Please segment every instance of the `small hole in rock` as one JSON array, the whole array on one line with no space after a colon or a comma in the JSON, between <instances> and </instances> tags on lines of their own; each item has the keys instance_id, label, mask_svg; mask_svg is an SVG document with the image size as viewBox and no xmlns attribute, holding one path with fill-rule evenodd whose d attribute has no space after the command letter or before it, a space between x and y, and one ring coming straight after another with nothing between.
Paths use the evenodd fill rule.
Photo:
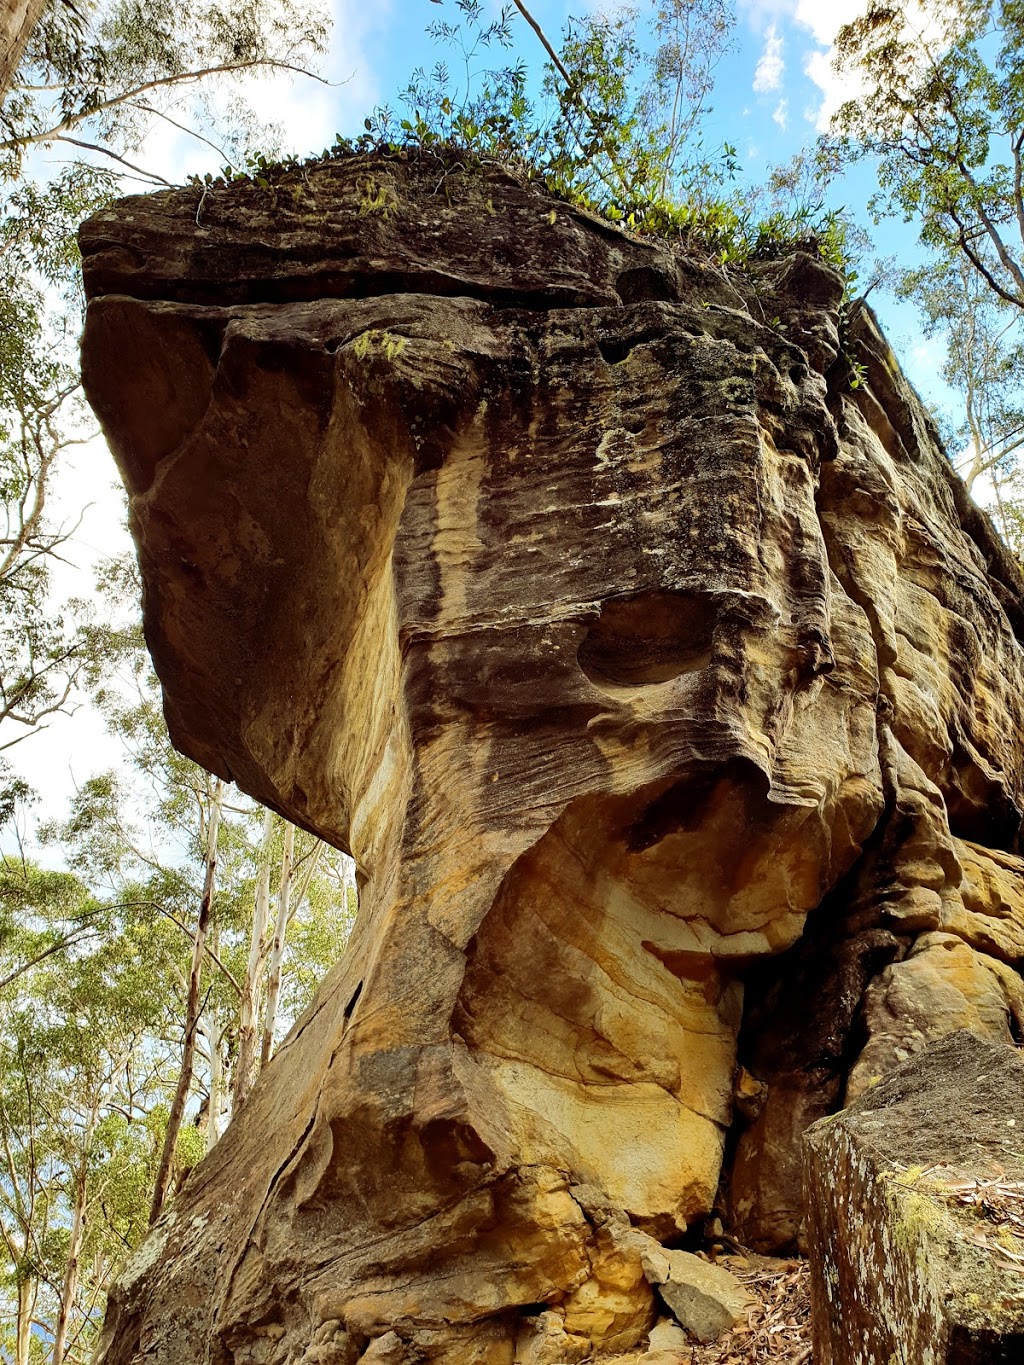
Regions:
<instances>
[{"instance_id":1,"label":"small hole in rock","mask_svg":"<svg viewBox=\"0 0 1024 1365\"><path fill-rule=\"evenodd\" d=\"M598 348L605 361L609 364L618 364L625 360L631 353L633 349L633 343L627 340L619 338L599 338L598 343Z\"/></svg>"},{"instance_id":2,"label":"small hole in rock","mask_svg":"<svg viewBox=\"0 0 1024 1365\"><path fill-rule=\"evenodd\" d=\"M684 673L697 671L709 662L717 613L710 597L696 593L657 591L604 602L599 620L592 625L577 652L580 666L591 682L638 686L666 682Z\"/></svg>"}]
</instances>

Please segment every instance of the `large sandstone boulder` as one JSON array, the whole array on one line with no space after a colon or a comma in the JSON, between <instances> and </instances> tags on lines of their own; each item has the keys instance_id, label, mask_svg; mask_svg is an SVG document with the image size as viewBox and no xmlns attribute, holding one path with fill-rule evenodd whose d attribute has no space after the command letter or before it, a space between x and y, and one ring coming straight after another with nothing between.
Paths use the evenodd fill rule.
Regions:
<instances>
[{"instance_id":1,"label":"large sandstone boulder","mask_svg":"<svg viewBox=\"0 0 1024 1365\"><path fill-rule=\"evenodd\" d=\"M656 1308L628 1225L663 1241L681 1235L727 1198L735 1227L760 1246L786 1246L799 1233L799 1135L845 1093L947 1024L1015 1037L1024 911L1017 843L1024 793L1021 578L948 466L929 421L864 307L851 323L866 382L852 392L839 343L841 280L805 251L733 274L623 233L494 168L353 157L286 174L268 190L244 183L127 199L82 228L88 309L84 380L128 486L146 593L146 629L179 748L357 859L362 910L349 948L227 1132L143 1247L112 1299L101 1354L106 1365L400 1359L507 1365L565 1336L574 1350L629 1349L653 1324ZM936 1022L907 998L939 990L947 1004Z\"/></svg>"},{"instance_id":2,"label":"large sandstone boulder","mask_svg":"<svg viewBox=\"0 0 1024 1365\"><path fill-rule=\"evenodd\" d=\"M1024 1357L1024 1171L1018 1125L1024 1125L1024 1062L1009 1049L981 1041L972 1031L954 1032L914 1057L836 1116L819 1121L804 1138L815 1365L873 1365L893 1361L927 1365L1017 1365Z\"/></svg>"}]
</instances>

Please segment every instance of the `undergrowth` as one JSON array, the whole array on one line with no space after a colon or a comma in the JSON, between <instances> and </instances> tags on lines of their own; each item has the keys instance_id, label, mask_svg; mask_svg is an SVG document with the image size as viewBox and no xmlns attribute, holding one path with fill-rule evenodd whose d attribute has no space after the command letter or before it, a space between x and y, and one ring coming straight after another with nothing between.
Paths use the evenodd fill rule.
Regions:
<instances>
[{"instance_id":1,"label":"undergrowth","mask_svg":"<svg viewBox=\"0 0 1024 1365\"><path fill-rule=\"evenodd\" d=\"M443 140L412 126L403 139L381 139L367 132L356 138L337 137L333 145L317 155L302 159L293 155L274 160L258 154L240 168L224 167L220 173L189 177L188 182L209 198L219 187L247 183L272 195L276 204L279 193L300 184L306 172L324 164L362 155L381 160L435 163L447 173L457 169L467 173L495 165L526 182L538 184L558 200L598 216L631 234L671 241L689 253L721 265L743 268L751 262L779 258L799 249L809 251L837 269L851 286L857 278L845 241L845 226L840 212L815 205L788 215L778 211L762 217L741 207L736 197L706 198L698 204L653 197L624 200L611 196L599 198L574 186L571 181L521 158L483 155L470 146ZM375 194L361 211L388 216L394 207L378 197L385 192L374 186Z\"/></svg>"}]
</instances>

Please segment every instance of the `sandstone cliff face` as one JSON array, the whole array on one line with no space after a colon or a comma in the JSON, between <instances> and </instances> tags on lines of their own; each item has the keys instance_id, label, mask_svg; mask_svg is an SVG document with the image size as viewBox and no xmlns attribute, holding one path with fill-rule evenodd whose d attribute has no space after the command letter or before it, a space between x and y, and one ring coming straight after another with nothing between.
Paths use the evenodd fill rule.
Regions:
<instances>
[{"instance_id":1,"label":"sandstone cliff face","mask_svg":"<svg viewBox=\"0 0 1024 1365\"><path fill-rule=\"evenodd\" d=\"M838 352L840 280L801 252L732 277L620 232L498 172L353 158L287 176L271 192L244 185L131 198L83 227L88 310L84 378L128 486L146 590L146 625L175 742L189 755L356 857L363 891L354 940L227 1133L136 1257L111 1303L101 1356L106 1365L379 1360L498 1365L529 1359L541 1310L553 1310L576 1353L629 1348L654 1321L642 1246L678 1237L722 1202L737 1233L763 1247L788 1246L799 1234L799 1134L933 1035L964 1026L1007 1043L1024 1032L1024 864L1016 852L1024 795L1024 665L1020 576L948 467L925 415L865 308L852 326L868 382L851 393Z\"/></svg>"}]
</instances>

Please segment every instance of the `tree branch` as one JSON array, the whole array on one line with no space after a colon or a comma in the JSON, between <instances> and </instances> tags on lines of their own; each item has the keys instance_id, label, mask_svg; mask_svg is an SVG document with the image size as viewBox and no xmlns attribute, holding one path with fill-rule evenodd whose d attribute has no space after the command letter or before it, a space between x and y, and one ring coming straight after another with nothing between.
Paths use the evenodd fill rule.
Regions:
<instances>
[{"instance_id":1,"label":"tree branch","mask_svg":"<svg viewBox=\"0 0 1024 1365\"><path fill-rule=\"evenodd\" d=\"M70 140L64 136L72 129L94 116L133 101L153 90L192 83L219 75L229 75L257 69L267 69L284 71L305 76L329 87L333 84L315 72L288 62L273 58L260 58L245 62L219 64L150 80L101 101L38 133L0 140L0 151L59 140Z\"/></svg>"},{"instance_id":2,"label":"tree branch","mask_svg":"<svg viewBox=\"0 0 1024 1365\"><path fill-rule=\"evenodd\" d=\"M564 82L573 99L585 114L603 144L603 149L608 158L619 181L619 188L624 196L628 196L630 191L629 183L607 143L598 118L579 91L563 63L541 27L527 8L523 0L512 0L517 9L535 33ZM595 167L601 179L607 183L599 169Z\"/></svg>"}]
</instances>

